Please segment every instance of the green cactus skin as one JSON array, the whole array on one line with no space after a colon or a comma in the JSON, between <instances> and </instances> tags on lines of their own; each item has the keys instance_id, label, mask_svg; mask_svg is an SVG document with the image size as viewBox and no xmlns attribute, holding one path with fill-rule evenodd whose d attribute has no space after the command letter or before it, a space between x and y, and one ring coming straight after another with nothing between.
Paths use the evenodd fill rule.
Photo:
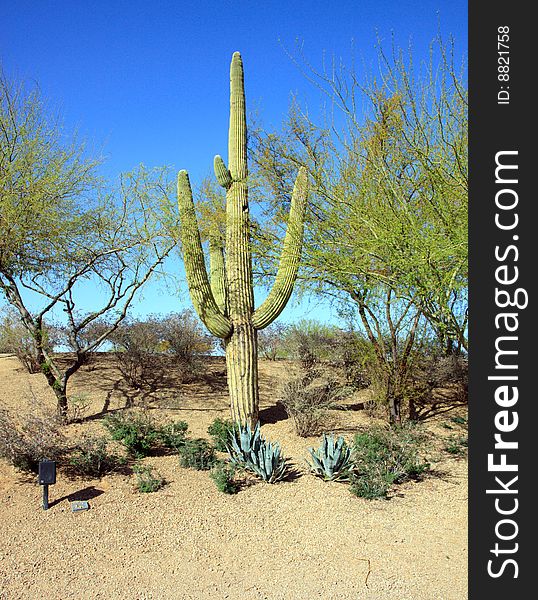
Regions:
<instances>
[{"instance_id":1,"label":"green cactus skin","mask_svg":"<svg viewBox=\"0 0 538 600\"><path fill-rule=\"evenodd\" d=\"M257 331L267 326L277 318L284 308L291 295L297 274L300 258L308 190L306 169L301 166L294 186L287 229L275 282L267 298L256 311L254 305L248 200L247 134L243 66L241 56L237 51L232 58L230 73L230 114L228 151L229 167L218 154L214 160L215 175L220 185L226 189L226 231L224 245L219 232L210 234L210 275L207 274L191 189L186 171L180 171L178 178L178 202L181 226L180 231L186 275L193 304L201 319L212 334L225 340L227 372L232 418L237 422L254 426L258 420Z\"/></svg>"}]
</instances>

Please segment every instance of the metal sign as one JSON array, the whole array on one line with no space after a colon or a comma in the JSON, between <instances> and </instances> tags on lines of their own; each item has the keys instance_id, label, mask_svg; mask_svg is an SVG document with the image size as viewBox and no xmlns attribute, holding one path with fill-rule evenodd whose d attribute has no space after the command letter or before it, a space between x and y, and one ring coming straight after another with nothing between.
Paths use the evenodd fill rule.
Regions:
<instances>
[{"instance_id":1,"label":"metal sign","mask_svg":"<svg viewBox=\"0 0 538 600\"><path fill-rule=\"evenodd\" d=\"M39 462L38 483L43 486L43 500L42 504L45 511L49 508L48 486L56 483L56 462L49 460L43 460Z\"/></svg>"}]
</instances>

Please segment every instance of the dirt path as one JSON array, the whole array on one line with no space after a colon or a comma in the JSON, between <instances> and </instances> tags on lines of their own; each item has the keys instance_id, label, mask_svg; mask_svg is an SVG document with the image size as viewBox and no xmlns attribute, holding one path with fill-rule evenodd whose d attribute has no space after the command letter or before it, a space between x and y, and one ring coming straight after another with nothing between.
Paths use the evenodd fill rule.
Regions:
<instances>
[{"instance_id":1,"label":"dirt path","mask_svg":"<svg viewBox=\"0 0 538 600\"><path fill-rule=\"evenodd\" d=\"M155 494L136 494L131 476L112 475L95 481L68 480L60 476L50 495L53 506L46 512L40 508L40 488L0 461L0 599L119 599L126 600L249 599L464 600L467 596L467 461L446 458L435 467L445 474L400 487L398 494L389 501L367 501L352 496L345 484L325 483L307 474L279 485L256 484L231 497L218 492L206 473L181 469L175 456L146 458L170 483ZM40 375L26 376L13 358L0 358L0 405L13 411L36 397L53 404ZM205 405L199 403L201 395L182 396L184 401L163 415L186 420L193 435L202 435L215 416L226 416L225 391L213 393ZM262 427L268 437L279 441L300 468L306 449L317 441L296 437L287 419ZM91 395L97 412L108 392L91 385L99 370L81 374L74 387ZM92 507L88 512L71 513L68 496L83 490ZM268 407L274 373L262 364L262 393ZM86 426L71 426L73 435L83 427L100 428L97 420ZM343 413L352 430L356 415Z\"/></svg>"}]
</instances>

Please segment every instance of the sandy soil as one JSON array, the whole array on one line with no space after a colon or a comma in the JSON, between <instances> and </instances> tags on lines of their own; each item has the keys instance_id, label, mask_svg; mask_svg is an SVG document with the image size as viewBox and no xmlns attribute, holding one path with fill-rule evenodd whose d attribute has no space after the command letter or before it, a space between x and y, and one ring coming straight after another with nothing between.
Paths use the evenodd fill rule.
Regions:
<instances>
[{"instance_id":1,"label":"sandy soil","mask_svg":"<svg viewBox=\"0 0 538 600\"><path fill-rule=\"evenodd\" d=\"M207 473L181 468L175 456L148 457L145 462L154 466L169 483L153 495L136 493L133 476L114 474L99 480L70 480L60 474L49 495L53 504L48 511L41 510L41 491L34 478L25 477L0 460L0 598L9 600L46 598L54 600L120 599L125 600L249 599L460 600L467 598L467 463L436 451L435 474L421 482L402 485L389 501L368 501L354 497L344 483L325 483L306 473L303 465L307 447L317 444L316 438L301 439L293 433L293 425L274 407L277 382L288 368L286 364L261 362L262 432L271 439L280 441L286 455L290 456L302 476L276 485L257 483L232 496L219 493ZM187 420L191 436L207 436L206 429L216 416L228 417L223 362L213 358L206 367L212 375L208 384L174 385L172 375L160 390L135 396L125 388L112 362L101 359L92 371L86 367L74 377L70 393L85 395L90 402L85 423L65 426L67 436L78 436L82 431L104 432L99 416L105 406L108 411L122 408L128 400L145 405L158 420ZM14 357L0 357L0 406L14 413L34 409L37 402L51 410L55 404L42 375L27 375ZM356 430L370 421L363 411L334 411L334 427L350 439ZM426 425L439 439L451 432L441 426L446 415L433 418ZM89 499L91 510L73 514L71 499Z\"/></svg>"}]
</instances>

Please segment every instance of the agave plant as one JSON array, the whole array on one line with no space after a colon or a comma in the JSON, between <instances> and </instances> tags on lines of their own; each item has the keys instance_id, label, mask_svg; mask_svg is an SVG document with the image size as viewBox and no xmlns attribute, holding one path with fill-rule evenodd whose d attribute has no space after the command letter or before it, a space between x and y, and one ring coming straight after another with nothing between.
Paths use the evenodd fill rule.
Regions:
<instances>
[{"instance_id":1,"label":"agave plant","mask_svg":"<svg viewBox=\"0 0 538 600\"><path fill-rule=\"evenodd\" d=\"M323 434L321 445L316 449L312 448L308 449L312 459L312 463L308 462L311 472L327 481L341 481L349 479L353 466L351 455L351 450L346 444L344 438L340 436L335 440L333 434Z\"/></svg>"},{"instance_id":2,"label":"agave plant","mask_svg":"<svg viewBox=\"0 0 538 600\"><path fill-rule=\"evenodd\" d=\"M261 436L259 421L253 431L248 424L231 433L230 442L227 447L231 462L252 472L268 483L274 483L284 478L288 469L288 459L282 456L280 445L266 440Z\"/></svg>"}]
</instances>

